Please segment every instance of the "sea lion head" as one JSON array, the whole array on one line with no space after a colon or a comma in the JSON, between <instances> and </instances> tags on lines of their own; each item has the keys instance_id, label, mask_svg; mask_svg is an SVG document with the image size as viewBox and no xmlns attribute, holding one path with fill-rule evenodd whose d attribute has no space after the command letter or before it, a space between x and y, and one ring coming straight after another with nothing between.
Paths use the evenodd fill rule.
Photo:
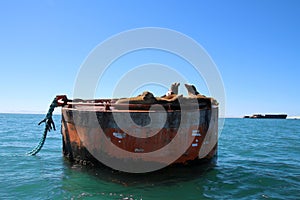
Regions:
<instances>
[{"instance_id":1,"label":"sea lion head","mask_svg":"<svg viewBox=\"0 0 300 200\"><path fill-rule=\"evenodd\" d=\"M141 95L143 98L143 100L147 100L155 98L153 94L152 93L148 91L144 91Z\"/></svg>"},{"instance_id":2,"label":"sea lion head","mask_svg":"<svg viewBox=\"0 0 300 200\"><path fill-rule=\"evenodd\" d=\"M144 91L141 95L143 100L144 100L145 103L156 103L157 101L153 94L152 93L148 91Z\"/></svg>"},{"instance_id":3,"label":"sea lion head","mask_svg":"<svg viewBox=\"0 0 300 200\"><path fill-rule=\"evenodd\" d=\"M199 94L199 93L194 85L186 84L185 85L185 86L187 90L189 95L195 95Z\"/></svg>"}]
</instances>

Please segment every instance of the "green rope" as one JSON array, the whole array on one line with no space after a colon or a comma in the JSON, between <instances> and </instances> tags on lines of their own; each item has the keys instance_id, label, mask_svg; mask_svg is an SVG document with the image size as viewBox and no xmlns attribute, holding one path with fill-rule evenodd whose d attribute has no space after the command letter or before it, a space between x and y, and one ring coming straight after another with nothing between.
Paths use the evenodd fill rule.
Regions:
<instances>
[{"instance_id":1,"label":"green rope","mask_svg":"<svg viewBox=\"0 0 300 200\"><path fill-rule=\"evenodd\" d=\"M56 130L54 122L52 118L52 114L56 106L57 107L58 105L57 100L55 97L51 104L47 114L45 118L40 122L39 123L38 125L45 122L45 127L44 132L42 138L41 138L39 143L34 149L27 153L29 155L35 155L40 151L43 146L47 136L47 133L51 131L50 130L54 129L54 131Z\"/></svg>"}]
</instances>

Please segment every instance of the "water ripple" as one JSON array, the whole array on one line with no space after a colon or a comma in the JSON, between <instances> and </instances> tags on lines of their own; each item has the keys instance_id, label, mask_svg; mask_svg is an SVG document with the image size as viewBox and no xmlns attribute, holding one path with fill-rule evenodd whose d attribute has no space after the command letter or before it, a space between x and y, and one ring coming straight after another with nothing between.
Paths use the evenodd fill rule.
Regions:
<instances>
[{"instance_id":1,"label":"water ripple","mask_svg":"<svg viewBox=\"0 0 300 200\"><path fill-rule=\"evenodd\" d=\"M62 146L60 131L50 133L43 148L37 156L27 156L26 152L30 151L39 141L44 127L36 125L42 119L44 115L24 115L0 114L0 154L1 158L0 179L0 199L300 199L300 144L300 120L266 120L244 119L226 119L222 134L219 141L219 153L217 166L191 166L183 168L168 169L150 174L130 175L122 173L117 173L106 168L102 169L92 169L77 165L72 165L64 159L61 152ZM60 116L54 116L55 121L59 131Z\"/></svg>"}]
</instances>

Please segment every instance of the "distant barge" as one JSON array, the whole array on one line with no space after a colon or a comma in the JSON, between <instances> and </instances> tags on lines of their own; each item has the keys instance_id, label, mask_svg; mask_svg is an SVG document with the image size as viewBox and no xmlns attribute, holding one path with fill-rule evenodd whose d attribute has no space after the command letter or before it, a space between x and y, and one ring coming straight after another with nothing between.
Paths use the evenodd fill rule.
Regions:
<instances>
[{"instance_id":1,"label":"distant barge","mask_svg":"<svg viewBox=\"0 0 300 200\"><path fill-rule=\"evenodd\" d=\"M261 119L259 118L268 119L285 119L287 118L287 114L268 114L264 115L260 114L255 114L251 116L244 116L244 118L256 118Z\"/></svg>"}]
</instances>

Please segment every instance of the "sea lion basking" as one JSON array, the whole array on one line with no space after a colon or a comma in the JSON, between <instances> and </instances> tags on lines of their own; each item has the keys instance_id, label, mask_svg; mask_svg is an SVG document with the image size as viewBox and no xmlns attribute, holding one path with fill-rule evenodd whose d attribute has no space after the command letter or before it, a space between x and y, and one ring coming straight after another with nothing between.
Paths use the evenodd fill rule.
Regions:
<instances>
[{"instance_id":1,"label":"sea lion basking","mask_svg":"<svg viewBox=\"0 0 300 200\"><path fill-rule=\"evenodd\" d=\"M170 88L165 95L164 95L160 97L156 97L156 98L161 100L165 100L169 101L167 100L173 101L177 99L179 97L183 95L178 95L178 88L180 84L181 83L174 82L176 83L172 83Z\"/></svg>"},{"instance_id":2,"label":"sea lion basking","mask_svg":"<svg viewBox=\"0 0 300 200\"><path fill-rule=\"evenodd\" d=\"M206 96L204 95L202 95L199 93L194 85L185 84L185 86L188 92L189 97L200 98L206 98Z\"/></svg>"},{"instance_id":3,"label":"sea lion basking","mask_svg":"<svg viewBox=\"0 0 300 200\"><path fill-rule=\"evenodd\" d=\"M170 88L165 95L161 96L161 98L167 97L172 95L175 94L177 95L178 93L178 88L180 84L181 83L174 82L176 83L172 83Z\"/></svg>"},{"instance_id":4,"label":"sea lion basking","mask_svg":"<svg viewBox=\"0 0 300 200\"><path fill-rule=\"evenodd\" d=\"M124 98L120 99L117 101L116 100L116 104L153 104L157 103L157 100L152 93L148 91L144 91L143 93L135 97L128 98Z\"/></svg>"},{"instance_id":5,"label":"sea lion basking","mask_svg":"<svg viewBox=\"0 0 300 200\"><path fill-rule=\"evenodd\" d=\"M193 98L202 99L209 99L213 105L218 105L218 102L213 98L206 97L206 96L199 93L194 85L186 84L185 85L185 86L188 92L189 97Z\"/></svg>"},{"instance_id":6,"label":"sea lion basking","mask_svg":"<svg viewBox=\"0 0 300 200\"><path fill-rule=\"evenodd\" d=\"M154 96L151 92L147 91L144 91L143 93L135 97L127 98L123 98L116 101L116 104L160 104L173 102L177 100L178 100L179 97L182 97L182 95L173 94L169 96L165 97L154 97Z\"/></svg>"}]
</instances>

